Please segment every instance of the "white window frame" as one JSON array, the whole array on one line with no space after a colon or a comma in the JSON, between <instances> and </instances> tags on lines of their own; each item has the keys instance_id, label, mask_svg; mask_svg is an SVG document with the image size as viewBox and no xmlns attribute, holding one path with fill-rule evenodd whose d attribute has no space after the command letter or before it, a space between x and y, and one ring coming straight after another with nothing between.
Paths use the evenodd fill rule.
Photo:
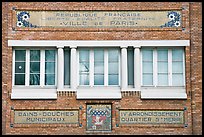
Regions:
<instances>
[{"instance_id":1,"label":"white window frame","mask_svg":"<svg viewBox=\"0 0 204 137\"><path fill-rule=\"evenodd\" d=\"M121 74L121 69L120 65L121 65L120 61L121 61L120 49L118 49L119 56L118 57L118 85L109 85L108 82L108 50L110 49L114 49L110 47L111 48L100 48L99 46L99 49L103 49L104 51L104 85L94 85L94 49L96 48L81 48L77 50L77 67L78 65L77 74L77 84L79 88L88 87L120 87L121 83L120 84ZM80 65L79 62L79 50L82 50L85 49L89 50L89 70L90 68L89 75L89 85L80 85L80 81L79 66Z\"/></svg>"},{"instance_id":2,"label":"white window frame","mask_svg":"<svg viewBox=\"0 0 204 137\"><path fill-rule=\"evenodd\" d=\"M141 56L140 51L142 47L181 47L190 46L190 40L8 40L8 47L23 47L23 49L33 47L40 48L48 48L52 47L57 48L58 46L69 47L72 49L70 50L74 52L72 57L74 61L70 64L70 69L74 72L70 79L70 88L66 88L64 85L64 89L60 89L63 91L77 91L77 99L121 99L121 93L122 89L119 87L108 86L96 87L87 87L81 88L76 86L79 85L79 74L76 72L79 72L78 68L79 68L78 52L77 48L82 48L101 47L106 48L115 47L120 48L125 45L128 47L134 47L134 54L136 50L137 56ZM141 98L160 99L173 99L177 98L182 99L186 98L186 91L185 87L175 87L171 86L165 87L147 87L143 88L141 84L142 83L137 80L142 81L142 72L141 74L142 67L141 63L142 59L138 62L139 59L134 60L134 66L138 66L141 68L134 75L134 87L123 91L141 91ZM16 96L16 98L22 99L26 99L26 98L30 99L39 98L37 99L43 98L41 99L58 98L56 93L57 89L46 89L44 90L49 93L42 95L42 94L46 92L39 92L40 96L41 97L30 94L26 96ZM24 90L26 94L29 88L30 93L35 93L40 90L37 88L31 88L25 86L20 88L12 87L12 94L15 93L20 92ZM121 86L121 75L120 75L122 67L119 60L119 67L120 65L119 74L119 86ZM104 63L105 73L109 72L108 71L108 67ZM185 64L184 66L184 84L185 82ZM154 96L160 94L161 92L164 96ZM104 95L104 90L109 92ZM104 84L107 85L107 78ZM171 95L166 94L166 92L171 93ZM149 92L146 92L145 89L149 90ZM12 78L12 82L14 85L14 81ZM108 60L105 57L104 60ZM182 94L176 94L180 92ZM56 61L56 66L58 65ZM72 67L72 63L74 64ZM136 77L140 77L140 79ZM76 49L74 50L72 48ZM57 78L57 72L56 75ZM52 94L52 96L49 95ZM13 65L14 67L14 62Z\"/></svg>"},{"instance_id":3,"label":"white window frame","mask_svg":"<svg viewBox=\"0 0 204 137\"><path fill-rule=\"evenodd\" d=\"M141 98L144 99L187 99L187 96L185 88L186 84L184 83L186 82L185 77L185 48L184 50L183 47L175 47L171 46L173 47L164 47L161 49L168 49L168 85L158 85L158 76L157 69L158 71L157 64L157 49L161 47L153 47L153 85L143 85L143 78L142 65L143 67L142 60L142 51L141 54L141 93ZM183 60L183 85L179 86L173 86L172 83L172 50L173 48L180 49L182 48L183 49L183 55L182 54Z\"/></svg>"},{"instance_id":4,"label":"white window frame","mask_svg":"<svg viewBox=\"0 0 204 137\"><path fill-rule=\"evenodd\" d=\"M157 62L158 64L157 55L158 57L157 50L159 48L155 47L153 49L153 85L143 85L143 72L142 68L143 64L142 51L141 54L141 86L144 87L171 87L173 86L172 83L172 47L169 47L161 48L164 49L166 48L168 51L168 85L158 85L158 73ZM176 87L185 87L185 49L182 56L183 58L183 85L179 86L174 86ZM181 49L182 48L174 47L173 48Z\"/></svg>"},{"instance_id":5,"label":"white window frame","mask_svg":"<svg viewBox=\"0 0 204 137\"><path fill-rule=\"evenodd\" d=\"M41 48L33 47L27 48L17 47L12 50L13 55L12 62L13 60L12 67L12 72L13 70L12 77L12 90L11 99L45 99L43 98L50 99L56 99L56 97L57 97L55 93L57 84L57 52L56 48ZM15 50L26 50L25 75L25 85L15 85ZM30 50L40 50L40 85L30 85ZM55 85L45 85L45 50L55 50Z\"/></svg>"},{"instance_id":6,"label":"white window frame","mask_svg":"<svg viewBox=\"0 0 204 137\"><path fill-rule=\"evenodd\" d=\"M69 79L69 84L65 84L65 80L64 83L64 87L65 89L69 89L70 88L71 80L71 73L70 75L71 71L71 49L67 49L67 47L66 47L62 50L64 50L64 61L65 59L65 50L69 50L69 54L70 58L69 56L70 60L70 63L69 68L70 66L69 70L69 74L70 78ZM64 68L64 74L65 76L65 71L66 71Z\"/></svg>"}]
</instances>

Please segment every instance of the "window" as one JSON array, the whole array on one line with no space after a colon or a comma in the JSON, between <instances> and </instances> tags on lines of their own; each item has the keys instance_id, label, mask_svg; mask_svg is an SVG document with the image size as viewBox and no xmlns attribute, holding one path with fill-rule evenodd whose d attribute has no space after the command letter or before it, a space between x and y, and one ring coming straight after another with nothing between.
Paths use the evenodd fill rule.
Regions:
<instances>
[{"instance_id":1,"label":"window","mask_svg":"<svg viewBox=\"0 0 204 137\"><path fill-rule=\"evenodd\" d=\"M30 85L40 85L40 50L30 50Z\"/></svg>"},{"instance_id":2,"label":"window","mask_svg":"<svg viewBox=\"0 0 204 137\"><path fill-rule=\"evenodd\" d=\"M143 85L153 85L153 49L143 49L142 52L142 77L143 75L142 81Z\"/></svg>"},{"instance_id":3,"label":"window","mask_svg":"<svg viewBox=\"0 0 204 137\"><path fill-rule=\"evenodd\" d=\"M132 85L133 87L134 83L134 49L132 48L128 48L127 51L127 59L128 63L127 61L128 65L128 85Z\"/></svg>"},{"instance_id":4,"label":"window","mask_svg":"<svg viewBox=\"0 0 204 137\"><path fill-rule=\"evenodd\" d=\"M45 50L45 85L55 85L55 50Z\"/></svg>"},{"instance_id":5,"label":"window","mask_svg":"<svg viewBox=\"0 0 204 137\"><path fill-rule=\"evenodd\" d=\"M184 49L180 48L142 48L142 85L145 86L184 86L184 60Z\"/></svg>"},{"instance_id":6,"label":"window","mask_svg":"<svg viewBox=\"0 0 204 137\"><path fill-rule=\"evenodd\" d=\"M168 49L158 49L157 52L157 68L158 72L157 70L158 80L158 86L163 86L161 85L166 86L168 86Z\"/></svg>"},{"instance_id":7,"label":"window","mask_svg":"<svg viewBox=\"0 0 204 137\"><path fill-rule=\"evenodd\" d=\"M97 48L93 49L79 49L79 85L88 85L92 86L109 85L119 85L119 50L117 49L108 49ZM107 67L107 71L106 69Z\"/></svg>"},{"instance_id":8,"label":"window","mask_svg":"<svg viewBox=\"0 0 204 137\"><path fill-rule=\"evenodd\" d=\"M94 52L94 85L104 85L104 50L100 49L95 49Z\"/></svg>"},{"instance_id":9,"label":"window","mask_svg":"<svg viewBox=\"0 0 204 137\"><path fill-rule=\"evenodd\" d=\"M70 85L70 50L67 48L65 48L64 51L64 85Z\"/></svg>"},{"instance_id":10,"label":"window","mask_svg":"<svg viewBox=\"0 0 204 137\"><path fill-rule=\"evenodd\" d=\"M14 52L15 56L15 66L14 85L36 86L55 85L55 84L56 75L55 77L56 72L56 68L55 70L56 64L56 54L55 50L17 50L17 48Z\"/></svg>"},{"instance_id":11,"label":"window","mask_svg":"<svg viewBox=\"0 0 204 137\"><path fill-rule=\"evenodd\" d=\"M108 53L108 84L111 85L118 85L119 73L118 75L119 69L119 64L118 60L119 56L119 51L117 50L109 50Z\"/></svg>"},{"instance_id":12,"label":"window","mask_svg":"<svg viewBox=\"0 0 204 137\"><path fill-rule=\"evenodd\" d=\"M172 80L173 78L172 83L172 85L175 86L180 86L184 84L184 58L183 54L184 56L184 51L181 49L173 49L172 52Z\"/></svg>"},{"instance_id":13,"label":"window","mask_svg":"<svg viewBox=\"0 0 204 137\"><path fill-rule=\"evenodd\" d=\"M26 64L25 66L26 62L26 50L16 50L15 53L15 85L25 85L25 70Z\"/></svg>"},{"instance_id":14,"label":"window","mask_svg":"<svg viewBox=\"0 0 204 137\"><path fill-rule=\"evenodd\" d=\"M79 53L79 65L80 65L79 69L80 81L80 85L89 85L89 74L90 70L89 67L90 69L89 64L89 50L80 50Z\"/></svg>"}]
</instances>

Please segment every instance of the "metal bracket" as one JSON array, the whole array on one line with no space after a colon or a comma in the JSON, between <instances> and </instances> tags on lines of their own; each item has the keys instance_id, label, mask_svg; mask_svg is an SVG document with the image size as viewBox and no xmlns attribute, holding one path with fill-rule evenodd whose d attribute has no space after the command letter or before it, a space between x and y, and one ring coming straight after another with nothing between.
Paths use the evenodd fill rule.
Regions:
<instances>
[{"instance_id":1,"label":"metal bracket","mask_svg":"<svg viewBox=\"0 0 204 137\"><path fill-rule=\"evenodd\" d=\"M12 27L12 31L15 31L15 27Z\"/></svg>"},{"instance_id":2,"label":"metal bracket","mask_svg":"<svg viewBox=\"0 0 204 137\"><path fill-rule=\"evenodd\" d=\"M187 30L183 27L182 30L183 31Z\"/></svg>"},{"instance_id":3,"label":"metal bracket","mask_svg":"<svg viewBox=\"0 0 204 137\"><path fill-rule=\"evenodd\" d=\"M13 128L15 126L12 124L10 124L10 127Z\"/></svg>"},{"instance_id":4,"label":"metal bracket","mask_svg":"<svg viewBox=\"0 0 204 137\"><path fill-rule=\"evenodd\" d=\"M16 10L16 7L12 7L12 10Z\"/></svg>"},{"instance_id":5,"label":"metal bracket","mask_svg":"<svg viewBox=\"0 0 204 137\"><path fill-rule=\"evenodd\" d=\"M82 108L84 107L80 106L79 109L82 110Z\"/></svg>"}]
</instances>

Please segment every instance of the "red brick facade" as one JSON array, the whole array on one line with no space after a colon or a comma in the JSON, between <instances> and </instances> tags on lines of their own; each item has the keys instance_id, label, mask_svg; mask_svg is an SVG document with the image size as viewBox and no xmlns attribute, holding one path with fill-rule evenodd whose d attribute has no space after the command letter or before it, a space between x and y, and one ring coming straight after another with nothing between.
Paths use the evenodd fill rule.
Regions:
<instances>
[{"instance_id":1,"label":"red brick facade","mask_svg":"<svg viewBox=\"0 0 204 137\"><path fill-rule=\"evenodd\" d=\"M144 2L120 2L116 3L112 2L75 2L71 3L55 2L51 3L47 2L40 3L38 2L32 3L22 2L3 2L2 9L2 133L7 135L12 134L73 134L139 134L145 135L160 134L186 134L190 135L194 134L198 135L202 135L202 51L202 43L202 10L201 3L193 2L164 2L156 2L152 3ZM77 100L75 93L59 92L57 100L11 100L12 80L12 47L8 47L8 40L190 40L190 46L185 48L186 54L186 69L186 84L187 100L141 100L140 96L140 92L123 92L121 100ZM125 31L121 30L108 29L94 30L90 29L84 30L77 30L73 31L65 30L46 29L40 30L12 30L13 20L13 6L17 9L30 10L169 10L182 9L183 21L182 30L170 30L166 29L162 30L147 29L129 30ZM118 113L119 109L162 109L164 110L183 109L186 108L185 113L185 124L187 125L182 127L174 125L161 125L152 126L143 124L137 125L121 125L117 126L118 122ZM79 109L79 122L82 126L75 124L16 124L12 125L14 117L13 113L13 109L36 110ZM112 104L112 132L86 132L86 103L101 103Z\"/></svg>"}]
</instances>

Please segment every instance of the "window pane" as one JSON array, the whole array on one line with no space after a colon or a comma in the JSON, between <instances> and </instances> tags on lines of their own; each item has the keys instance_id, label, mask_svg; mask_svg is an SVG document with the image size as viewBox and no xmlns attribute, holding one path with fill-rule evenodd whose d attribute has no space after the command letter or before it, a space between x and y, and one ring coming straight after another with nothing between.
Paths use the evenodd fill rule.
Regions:
<instances>
[{"instance_id":1,"label":"window pane","mask_svg":"<svg viewBox=\"0 0 204 137\"><path fill-rule=\"evenodd\" d=\"M40 50L31 50L30 53L30 61L40 61Z\"/></svg>"},{"instance_id":2,"label":"window pane","mask_svg":"<svg viewBox=\"0 0 204 137\"><path fill-rule=\"evenodd\" d=\"M15 61L25 61L26 55L26 50L15 50Z\"/></svg>"},{"instance_id":3,"label":"window pane","mask_svg":"<svg viewBox=\"0 0 204 137\"><path fill-rule=\"evenodd\" d=\"M109 74L118 74L118 68L119 70L118 66L118 62L109 62L108 67L109 68L108 71Z\"/></svg>"},{"instance_id":4,"label":"window pane","mask_svg":"<svg viewBox=\"0 0 204 137\"><path fill-rule=\"evenodd\" d=\"M183 62L172 62L172 72L175 73L183 73Z\"/></svg>"},{"instance_id":5,"label":"window pane","mask_svg":"<svg viewBox=\"0 0 204 137\"><path fill-rule=\"evenodd\" d=\"M96 62L94 64L94 73L97 73L104 74L104 63L100 63Z\"/></svg>"},{"instance_id":6,"label":"window pane","mask_svg":"<svg viewBox=\"0 0 204 137\"><path fill-rule=\"evenodd\" d=\"M64 50L64 85L70 85L70 50Z\"/></svg>"},{"instance_id":7,"label":"window pane","mask_svg":"<svg viewBox=\"0 0 204 137\"><path fill-rule=\"evenodd\" d=\"M45 50L45 61L55 61L55 50Z\"/></svg>"},{"instance_id":8,"label":"window pane","mask_svg":"<svg viewBox=\"0 0 204 137\"><path fill-rule=\"evenodd\" d=\"M134 83L134 51L132 47L130 50L129 48L127 53L128 67L128 85L133 85Z\"/></svg>"},{"instance_id":9,"label":"window pane","mask_svg":"<svg viewBox=\"0 0 204 137\"><path fill-rule=\"evenodd\" d=\"M153 63L151 62L143 62L143 67L142 65L143 73L152 73L153 71Z\"/></svg>"},{"instance_id":10,"label":"window pane","mask_svg":"<svg viewBox=\"0 0 204 137\"><path fill-rule=\"evenodd\" d=\"M172 52L172 60L175 61L183 61L183 49L173 49Z\"/></svg>"},{"instance_id":11,"label":"window pane","mask_svg":"<svg viewBox=\"0 0 204 137\"><path fill-rule=\"evenodd\" d=\"M89 63L87 62L81 62L80 65L79 71L82 72L89 72Z\"/></svg>"},{"instance_id":12,"label":"window pane","mask_svg":"<svg viewBox=\"0 0 204 137\"><path fill-rule=\"evenodd\" d=\"M153 85L153 74L143 74L143 85Z\"/></svg>"},{"instance_id":13,"label":"window pane","mask_svg":"<svg viewBox=\"0 0 204 137\"><path fill-rule=\"evenodd\" d=\"M40 74L30 74L30 85L40 85Z\"/></svg>"},{"instance_id":14,"label":"window pane","mask_svg":"<svg viewBox=\"0 0 204 137\"><path fill-rule=\"evenodd\" d=\"M45 85L55 85L55 75L53 74L45 74Z\"/></svg>"},{"instance_id":15,"label":"window pane","mask_svg":"<svg viewBox=\"0 0 204 137\"><path fill-rule=\"evenodd\" d=\"M55 73L55 62L46 62L45 65L45 73Z\"/></svg>"},{"instance_id":16,"label":"window pane","mask_svg":"<svg viewBox=\"0 0 204 137\"><path fill-rule=\"evenodd\" d=\"M158 74L158 85L166 85L167 87L168 83L168 74Z\"/></svg>"},{"instance_id":17,"label":"window pane","mask_svg":"<svg viewBox=\"0 0 204 137\"><path fill-rule=\"evenodd\" d=\"M104 51L102 50L94 50L94 61L104 61Z\"/></svg>"},{"instance_id":18,"label":"window pane","mask_svg":"<svg viewBox=\"0 0 204 137\"><path fill-rule=\"evenodd\" d=\"M104 75L94 75L94 85L104 85Z\"/></svg>"},{"instance_id":19,"label":"window pane","mask_svg":"<svg viewBox=\"0 0 204 137\"><path fill-rule=\"evenodd\" d=\"M15 62L15 73L25 73L25 62Z\"/></svg>"},{"instance_id":20,"label":"window pane","mask_svg":"<svg viewBox=\"0 0 204 137\"><path fill-rule=\"evenodd\" d=\"M108 61L118 61L118 59L119 51L117 50L109 50L108 53Z\"/></svg>"},{"instance_id":21,"label":"window pane","mask_svg":"<svg viewBox=\"0 0 204 137\"><path fill-rule=\"evenodd\" d=\"M40 73L40 62L30 62L30 73Z\"/></svg>"},{"instance_id":22,"label":"window pane","mask_svg":"<svg viewBox=\"0 0 204 137\"><path fill-rule=\"evenodd\" d=\"M158 50L157 53L157 60L160 61L168 61L168 50Z\"/></svg>"},{"instance_id":23,"label":"window pane","mask_svg":"<svg viewBox=\"0 0 204 137\"><path fill-rule=\"evenodd\" d=\"M143 49L142 52L142 60L145 61L153 61L153 50Z\"/></svg>"},{"instance_id":24,"label":"window pane","mask_svg":"<svg viewBox=\"0 0 204 137\"><path fill-rule=\"evenodd\" d=\"M108 80L108 84L111 85L118 85L118 75L109 75Z\"/></svg>"},{"instance_id":25,"label":"window pane","mask_svg":"<svg viewBox=\"0 0 204 137\"><path fill-rule=\"evenodd\" d=\"M25 74L15 74L15 85L25 85Z\"/></svg>"},{"instance_id":26,"label":"window pane","mask_svg":"<svg viewBox=\"0 0 204 137\"><path fill-rule=\"evenodd\" d=\"M80 50L79 53L79 59L80 63L82 61L89 61L89 51L87 50Z\"/></svg>"},{"instance_id":27,"label":"window pane","mask_svg":"<svg viewBox=\"0 0 204 137\"><path fill-rule=\"evenodd\" d=\"M161 73L168 73L168 62L158 62L158 72Z\"/></svg>"},{"instance_id":28,"label":"window pane","mask_svg":"<svg viewBox=\"0 0 204 137\"><path fill-rule=\"evenodd\" d=\"M80 74L80 85L89 85L89 74Z\"/></svg>"},{"instance_id":29,"label":"window pane","mask_svg":"<svg viewBox=\"0 0 204 137\"><path fill-rule=\"evenodd\" d=\"M175 86L183 86L184 85L183 82L183 74L172 74L172 80L173 78L172 83L172 85Z\"/></svg>"}]
</instances>

